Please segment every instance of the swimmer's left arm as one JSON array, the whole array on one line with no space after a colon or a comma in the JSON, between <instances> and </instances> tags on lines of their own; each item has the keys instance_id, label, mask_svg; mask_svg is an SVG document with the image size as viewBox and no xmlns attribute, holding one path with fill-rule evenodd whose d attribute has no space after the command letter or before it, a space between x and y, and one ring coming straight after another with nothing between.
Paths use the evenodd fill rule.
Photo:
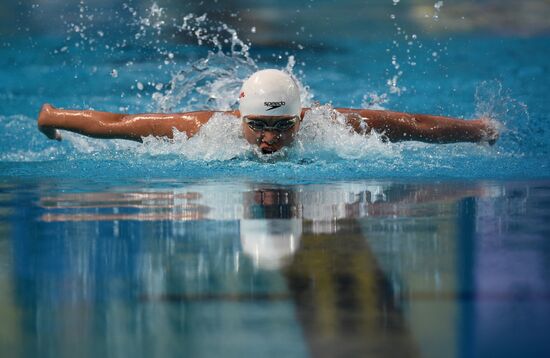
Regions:
<instances>
[{"instance_id":1,"label":"swimmer's left arm","mask_svg":"<svg viewBox=\"0 0 550 358\"><path fill-rule=\"evenodd\" d=\"M489 119L465 120L447 117L421 114L413 114L380 110L356 109L336 109L341 113L345 115L350 126L358 133L366 134L373 130L384 135L389 140L393 142L409 140L414 140L432 143L479 142L487 142L493 145L498 138L498 127Z\"/></svg>"}]
</instances>

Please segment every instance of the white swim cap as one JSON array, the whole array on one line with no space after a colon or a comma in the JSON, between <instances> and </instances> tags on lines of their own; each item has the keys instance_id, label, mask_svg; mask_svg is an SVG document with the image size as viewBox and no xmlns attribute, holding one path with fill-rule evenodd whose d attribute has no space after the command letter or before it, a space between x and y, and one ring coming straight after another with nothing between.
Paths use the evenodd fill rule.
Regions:
<instances>
[{"instance_id":1,"label":"white swim cap","mask_svg":"<svg viewBox=\"0 0 550 358\"><path fill-rule=\"evenodd\" d=\"M242 117L249 115L266 115L270 116L289 115L293 116L301 114L300 90L294 80L287 74L279 70L271 69L259 71L250 76L244 83L240 91L239 104L239 110Z\"/></svg>"}]
</instances>

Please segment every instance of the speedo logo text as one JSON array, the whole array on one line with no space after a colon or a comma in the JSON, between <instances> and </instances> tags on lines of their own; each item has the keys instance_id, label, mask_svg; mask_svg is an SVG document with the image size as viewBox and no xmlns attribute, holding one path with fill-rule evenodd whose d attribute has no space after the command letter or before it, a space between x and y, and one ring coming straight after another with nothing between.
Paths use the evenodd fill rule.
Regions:
<instances>
[{"instance_id":1,"label":"speedo logo text","mask_svg":"<svg viewBox=\"0 0 550 358\"><path fill-rule=\"evenodd\" d=\"M285 105L287 103L283 101L279 101L277 102L264 102L264 105L268 107L266 111L269 111L280 107Z\"/></svg>"}]
</instances>

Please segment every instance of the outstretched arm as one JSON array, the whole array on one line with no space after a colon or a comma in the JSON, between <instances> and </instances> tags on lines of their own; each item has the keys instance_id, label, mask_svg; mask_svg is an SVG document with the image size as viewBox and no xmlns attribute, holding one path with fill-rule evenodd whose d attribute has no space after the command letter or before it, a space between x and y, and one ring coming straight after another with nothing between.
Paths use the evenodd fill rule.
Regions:
<instances>
[{"instance_id":1,"label":"outstretched arm","mask_svg":"<svg viewBox=\"0 0 550 358\"><path fill-rule=\"evenodd\" d=\"M357 133L368 133L372 130L381 133L391 141L414 140L433 143L476 142L486 141L493 145L498 137L498 128L488 119L464 120L446 117L420 114L412 114L388 111L360 109L336 109L346 116L348 122Z\"/></svg>"},{"instance_id":2,"label":"outstretched arm","mask_svg":"<svg viewBox=\"0 0 550 358\"><path fill-rule=\"evenodd\" d=\"M48 138L61 140L58 129L66 130L96 138L126 139L140 142L143 137L150 136L173 138L173 129L186 133L189 137L194 135L204 123L208 121L215 112L205 111L176 114L143 114L129 115L87 110L81 111L56 109L47 104L42 107L38 120L38 127Z\"/></svg>"}]
</instances>

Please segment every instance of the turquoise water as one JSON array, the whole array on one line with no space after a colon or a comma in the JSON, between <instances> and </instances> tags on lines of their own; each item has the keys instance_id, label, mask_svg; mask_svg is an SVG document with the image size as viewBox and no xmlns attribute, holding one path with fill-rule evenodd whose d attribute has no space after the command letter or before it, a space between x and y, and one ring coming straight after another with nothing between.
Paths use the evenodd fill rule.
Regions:
<instances>
[{"instance_id":1,"label":"turquoise water","mask_svg":"<svg viewBox=\"0 0 550 358\"><path fill-rule=\"evenodd\" d=\"M98 29L83 31L87 23L69 26L68 38L41 37L6 39L1 49L2 107L0 126L5 135L0 151L4 175L12 176L99 177L106 179L126 177L167 178L206 178L217 175L275 180L328 180L372 178L547 178L550 174L547 158L550 146L547 95L549 89L547 55L550 45L546 37L525 38L460 36L441 39L401 32L392 37L366 43L351 38L341 42L336 49L328 46L294 51L261 47L242 50L245 42L231 36L233 31L218 29L220 22L195 17L184 20L176 19L178 27L164 26L162 41L158 39L154 16L144 28L128 25L127 35L98 36ZM35 119L43 102L66 108L89 108L117 112L184 111L208 108L217 109L234 109L236 94L242 82L256 68L288 68L302 84L304 105L331 104L335 107L369 107L470 118L488 116L498 121L502 127L500 140L492 147L477 144L429 145L418 143L383 144L377 139L353 135L326 120L331 110L323 107L308 118L296 144L277 159L260 158L242 141L236 118L223 118L204 129L199 137L173 143L151 140L144 145L117 141L102 142L67 133L62 143L47 142L35 128ZM180 36L190 31L193 35L182 38L188 42L178 43L168 36L174 32ZM201 28L207 35L194 35ZM33 56L28 56L28 48L33 49Z\"/></svg>"},{"instance_id":2,"label":"turquoise water","mask_svg":"<svg viewBox=\"0 0 550 358\"><path fill-rule=\"evenodd\" d=\"M549 148L546 94L549 87L545 54L549 47L547 39L490 39L462 38L451 40L441 62L425 64L423 69L415 68L403 74L400 84L408 90L399 96L390 93L383 82L385 64L382 59L384 44L369 44L369 52L352 45L343 53L300 54L309 66L295 70L304 85L311 87L303 94L323 103L332 102L335 107L374 105L389 109L473 118L481 114L492 116L502 124L502 138L492 147L474 144L458 144L437 146L418 143L385 144L374 138L358 137L326 122L329 110L321 108L307 123L297 144L276 160L260 158L244 144L235 118L226 118L206 129L202 136L173 144L152 140L144 145L115 141L107 143L66 133L63 143L47 142L35 128L35 119L42 103L46 102L65 108L92 108L111 111L140 112L165 110L182 111L205 107L230 109L232 96L245 76L234 78L228 67L239 63L245 74L257 67L278 67L280 63L260 62L245 66L238 55L211 55L208 67L197 77L186 74L185 80L169 79L172 70L159 69L145 59L138 63L133 54L121 53L129 59L116 59L123 63L131 59L135 62L128 71L117 62L99 65L95 62L55 67L47 54L60 46L52 40L43 40L45 64L26 64L17 57L26 57L16 44L4 49L2 77L6 79L2 93L4 107L1 125L6 137L2 144L1 156L4 173L9 176L37 175L80 178L92 175L104 178L138 177L155 178L202 178L217 175L275 180L321 180L373 178L546 178L550 173L547 159ZM158 91L145 80L157 76L161 85L173 84L172 92ZM193 86L200 86L210 81L219 81L218 85L229 87L199 93ZM331 65L317 71L317 64L323 60ZM172 65L192 73L192 65ZM113 78L109 72L120 67L119 78ZM472 53L462 54L463 47L473 47ZM375 97L381 97L388 103L376 103ZM376 80L368 79L377 73L383 78ZM143 91L137 90L138 82L144 87ZM464 70L464 63L475 64ZM193 53L195 47L183 51ZM93 170L102 166L109 170ZM358 78L358 71L367 74ZM490 62L482 67L478 62Z\"/></svg>"},{"instance_id":3,"label":"turquoise water","mask_svg":"<svg viewBox=\"0 0 550 358\"><path fill-rule=\"evenodd\" d=\"M550 192L548 97L550 40L544 35L533 36L432 32L413 27L398 3L374 7L383 19L359 32L355 20L331 33L314 32L315 22L280 27L287 32L261 37L265 27L242 11L243 23L236 31L221 14L175 16L174 4L139 2L118 8L116 4L105 13L87 4L64 8L63 19L53 18L49 28L42 23L49 5L31 6L20 15L42 19L34 27L20 19L18 27L31 30L0 36L0 258L0 352L9 356L281 356L469 356L545 357L550 351L545 335L550 319L548 275ZM179 134L173 142L147 137L143 144L91 139L64 131L62 142L48 141L36 128L36 118L41 105L132 113L234 108L239 85L254 70L273 67L286 69L300 81L304 103L313 108L292 148L272 156L258 155L240 136L238 119L218 115L191 140ZM471 144L382 143L377 136L360 137L329 121L333 107L351 106L448 115L466 119L487 116L500 123L501 137L494 146ZM337 37L344 30L355 36ZM257 43L246 40L257 33Z\"/></svg>"}]
</instances>

